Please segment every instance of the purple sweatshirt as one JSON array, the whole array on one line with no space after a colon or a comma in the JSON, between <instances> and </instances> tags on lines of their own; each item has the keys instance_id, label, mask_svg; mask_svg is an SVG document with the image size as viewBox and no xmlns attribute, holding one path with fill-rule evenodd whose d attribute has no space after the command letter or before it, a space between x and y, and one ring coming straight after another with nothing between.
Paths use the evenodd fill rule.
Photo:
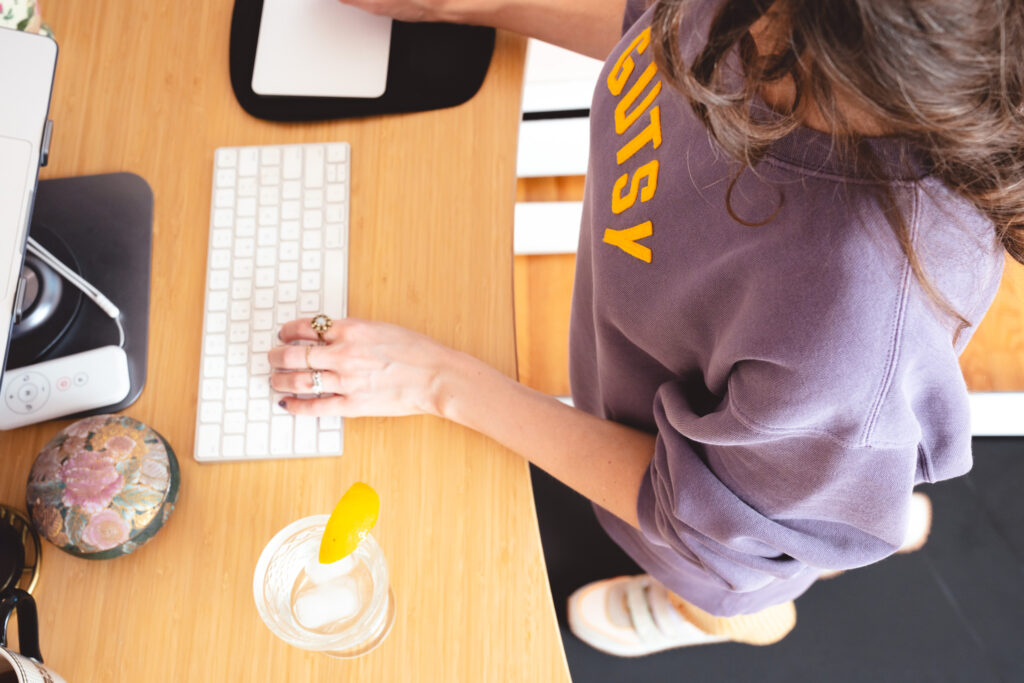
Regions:
<instances>
[{"instance_id":1,"label":"purple sweatshirt","mask_svg":"<svg viewBox=\"0 0 1024 683\"><path fill-rule=\"evenodd\" d=\"M921 289L880 210L879 185L836 157L825 134L801 128L777 143L756 169L744 171L730 194L732 211L747 222L771 221L752 228L729 217L726 194L737 167L716 146L683 97L654 72L648 13L634 0L627 5L624 36L606 64L592 102L590 155L571 322L571 380L574 402L583 411L657 434L657 447L637 500L640 532L599 507L597 517L610 536L649 573L685 599L717 616L750 613L797 597L826 569L851 568L877 561L896 551L903 539L913 486L962 475L972 467L967 393L957 360L995 294L1004 260L990 221L934 179L910 146L895 138L873 140L930 281L972 325L953 341L956 323L938 311ZM702 48L715 2L701 1L680 35L687 62Z\"/></svg>"}]
</instances>

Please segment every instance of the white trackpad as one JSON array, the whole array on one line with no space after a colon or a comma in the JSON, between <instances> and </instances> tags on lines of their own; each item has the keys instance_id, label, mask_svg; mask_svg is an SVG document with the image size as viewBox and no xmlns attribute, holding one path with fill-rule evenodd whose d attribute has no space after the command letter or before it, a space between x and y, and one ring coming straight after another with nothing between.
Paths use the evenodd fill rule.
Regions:
<instances>
[{"instance_id":1,"label":"white trackpad","mask_svg":"<svg viewBox=\"0 0 1024 683\"><path fill-rule=\"evenodd\" d=\"M392 21L343 4L337 0L264 0L252 81L252 90L259 95L374 98L383 95L386 87Z\"/></svg>"}]
</instances>

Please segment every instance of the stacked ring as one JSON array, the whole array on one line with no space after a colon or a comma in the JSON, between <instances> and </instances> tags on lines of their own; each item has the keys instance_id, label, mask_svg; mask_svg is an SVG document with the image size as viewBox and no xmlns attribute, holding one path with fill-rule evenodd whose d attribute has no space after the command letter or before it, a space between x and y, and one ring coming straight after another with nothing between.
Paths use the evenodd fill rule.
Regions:
<instances>
[{"instance_id":1,"label":"stacked ring","mask_svg":"<svg viewBox=\"0 0 1024 683\"><path fill-rule=\"evenodd\" d=\"M311 375L312 379L312 392L318 397L322 396L323 391L322 378L322 374L320 370L313 370Z\"/></svg>"}]
</instances>

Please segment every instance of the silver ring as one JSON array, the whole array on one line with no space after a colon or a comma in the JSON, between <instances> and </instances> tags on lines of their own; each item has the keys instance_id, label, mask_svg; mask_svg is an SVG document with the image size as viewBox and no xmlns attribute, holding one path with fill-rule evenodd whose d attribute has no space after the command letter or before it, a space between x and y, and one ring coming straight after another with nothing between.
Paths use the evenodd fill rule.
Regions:
<instances>
[{"instance_id":1,"label":"silver ring","mask_svg":"<svg viewBox=\"0 0 1024 683\"><path fill-rule=\"evenodd\" d=\"M312 389L314 394L318 397L322 396L323 391L322 378L322 374L320 370L314 370L312 373Z\"/></svg>"}]
</instances>

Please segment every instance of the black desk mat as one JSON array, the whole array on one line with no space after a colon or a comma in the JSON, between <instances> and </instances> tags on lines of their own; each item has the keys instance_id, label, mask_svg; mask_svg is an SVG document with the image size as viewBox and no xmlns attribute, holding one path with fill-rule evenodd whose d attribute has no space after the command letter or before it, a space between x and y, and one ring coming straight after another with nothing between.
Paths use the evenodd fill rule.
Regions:
<instances>
[{"instance_id":1,"label":"black desk mat","mask_svg":"<svg viewBox=\"0 0 1024 683\"><path fill-rule=\"evenodd\" d=\"M637 659L615 658L592 649L567 630L564 604L573 590L590 581L641 570L600 530L587 501L536 468L531 468L540 527L555 606L572 677L578 683L664 681L760 683L953 681L975 683L1024 681L1024 486L1024 439L974 439L975 464L971 473L959 479L919 488L933 500L934 523L927 545L915 553L894 556L879 563L817 583L796 601L798 617L796 629L777 645L758 647L730 643L679 649Z\"/></svg>"},{"instance_id":2,"label":"black desk mat","mask_svg":"<svg viewBox=\"0 0 1024 683\"><path fill-rule=\"evenodd\" d=\"M53 248L47 241L46 233L57 233L73 254L80 274L113 302L121 312L125 336L125 351L128 357L130 388L128 396L121 402L68 417L80 417L123 410L137 400L146 383L152 242L153 194L145 180L131 172L39 180L30 231L44 247ZM116 324L90 300L83 297L78 311L64 336L38 360L43 361L119 342ZM75 291L71 285L65 285L69 291Z\"/></svg>"},{"instance_id":3,"label":"black desk mat","mask_svg":"<svg viewBox=\"0 0 1024 683\"><path fill-rule=\"evenodd\" d=\"M309 121L425 111L459 105L473 97L482 85L492 58L496 34L494 28L440 23L419 23L393 22L385 93L379 98L352 98L265 96L256 94L251 87L263 0L235 0L231 27L229 63L230 80L237 100L246 112L257 118L282 122Z\"/></svg>"}]
</instances>

